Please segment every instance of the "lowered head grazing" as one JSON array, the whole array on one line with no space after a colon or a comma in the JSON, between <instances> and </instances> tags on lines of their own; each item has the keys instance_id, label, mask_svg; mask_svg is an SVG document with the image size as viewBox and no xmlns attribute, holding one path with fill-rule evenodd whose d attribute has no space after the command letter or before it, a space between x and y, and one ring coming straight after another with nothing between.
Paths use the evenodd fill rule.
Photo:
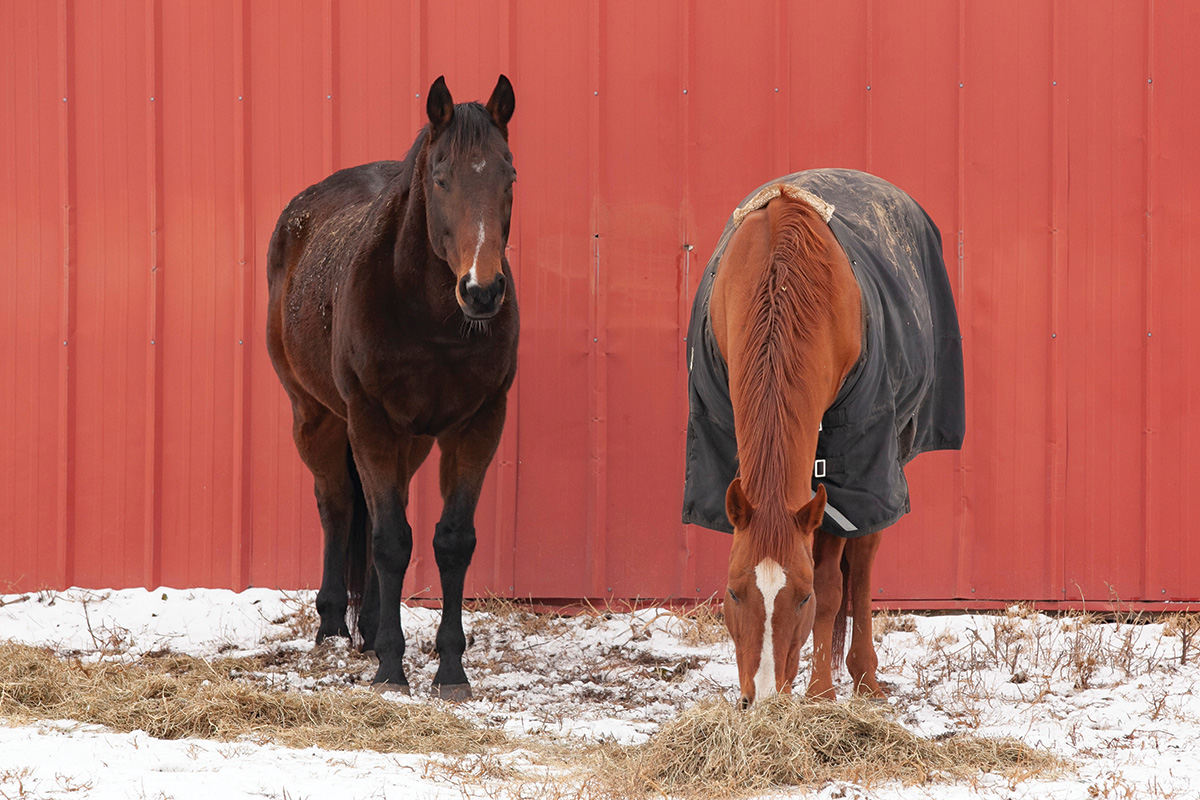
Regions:
<instances>
[{"instance_id":1,"label":"lowered head grazing","mask_svg":"<svg viewBox=\"0 0 1200 800\"><path fill-rule=\"evenodd\" d=\"M505 299L507 286L503 266L509 231L516 174L507 142L507 126L513 114L515 101L511 82L502 74L486 106L474 102L455 105L442 77L436 80L428 93L427 112L429 120L424 179L429 240L437 256L446 261L455 276L454 296L467 321L489 320L498 313Z\"/></svg>"},{"instance_id":2,"label":"lowered head grazing","mask_svg":"<svg viewBox=\"0 0 1200 800\"><path fill-rule=\"evenodd\" d=\"M822 521L826 500L825 486L819 486L813 499L792 513L770 501L755 509L744 492L740 478L735 478L727 491L726 509L735 530L730 558L727 594L724 604L724 617L735 646L741 693L741 707L746 708L757 698L789 691L798 670L800 649L811 633L814 620L812 543L815 530ZM787 529L785 536L763 536L767 527ZM770 541L784 543L780 546L764 548L763 544Z\"/></svg>"}]
</instances>

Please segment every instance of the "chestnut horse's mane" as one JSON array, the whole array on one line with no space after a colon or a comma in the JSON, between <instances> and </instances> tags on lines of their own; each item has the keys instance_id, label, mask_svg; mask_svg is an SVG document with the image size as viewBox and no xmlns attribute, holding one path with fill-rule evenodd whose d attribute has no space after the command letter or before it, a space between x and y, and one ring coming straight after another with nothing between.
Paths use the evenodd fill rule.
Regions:
<instances>
[{"instance_id":1,"label":"chestnut horse's mane","mask_svg":"<svg viewBox=\"0 0 1200 800\"><path fill-rule=\"evenodd\" d=\"M756 533L750 543L755 562L769 557L783 564L795 525L786 504L788 453L788 420L797 417L796 399L806 374L806 354L814 344L814 332L829 329L833 283L834 253L818 230L824 222L808 203L783 194L777 202L784 204L772 217L770 257L753 295L738 371L740 390L734 410L735 418L741 420L738 447L742 487L754 511Z\"/></svg>"}]
</instances>

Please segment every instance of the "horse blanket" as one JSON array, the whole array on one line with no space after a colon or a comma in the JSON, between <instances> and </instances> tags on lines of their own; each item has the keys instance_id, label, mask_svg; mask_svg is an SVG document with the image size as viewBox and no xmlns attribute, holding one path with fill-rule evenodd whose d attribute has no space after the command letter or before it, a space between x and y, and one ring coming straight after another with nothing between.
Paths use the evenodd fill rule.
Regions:
<instances>
[{"instance_id":1,"label":"horse blanket","mask_svg":"<svg viewBox=\"0 0 1200 800\"><path fill-rule=\"evenodd\" d=\"M797 173L765 184L744 200L731 217L710 260L694 300L688 334L689 402L683 521L732 534L725 510L725 492L739 469L726 364L717 347L708 317L711 289L729 236L748 212L764 206L784 190L809 202L825 219L849 259L861 292L863 329L861 356L821 423L812 481L824 484L829 498L822 529L850 539L889 527L911 509L903 466L923 451L960 449L966 431L961 337L937 227L914 199L880 178L852 170L822 169Z\"/></svg>"}]
</instances>

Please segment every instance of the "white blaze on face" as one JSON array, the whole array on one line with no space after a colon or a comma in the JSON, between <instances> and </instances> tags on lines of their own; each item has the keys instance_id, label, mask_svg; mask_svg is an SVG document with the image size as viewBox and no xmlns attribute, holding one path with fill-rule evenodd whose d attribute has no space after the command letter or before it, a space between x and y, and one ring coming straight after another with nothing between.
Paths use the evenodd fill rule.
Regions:
<instances>
[{"instance_id":1,"label":"white blaze on face","mask_svg":"<svg viewBox=\"0 0 1200 800\"><path fill-rule=\"evenodd\" d=\"M763 639L763 646L758 669L755 675L755 684L756 700L776 694L776 680L772 625L773 610L777 595L786 583L786 576L781 566L772 559L765 559L755 567L757 585L763 597L765 608L765 619Z\"/></svg>"},{"instance_id":2,"label":"white blaze on face","mask_svg":"<svg viewBox=\"0 0 1200 800\"><path fill-rule=\"evenodd\" d=\"M483 220L480 220L478 229L477 244L472 265L469 272L469 279L467 283L468 288L478 286L476 267L477 267L478 258L485 236Z\"/></svg>"},{"instance_id":3,"label":"white blaze on face","mask_svg":"<svg viewBox=\"0 0 1200 800\"><path fill-rule=\"evenodd\" d=\"M480 159L482 160L472 163L472 167L476 173L481 173L486 165L486 160Z\"/></svg>"}]
</instances>

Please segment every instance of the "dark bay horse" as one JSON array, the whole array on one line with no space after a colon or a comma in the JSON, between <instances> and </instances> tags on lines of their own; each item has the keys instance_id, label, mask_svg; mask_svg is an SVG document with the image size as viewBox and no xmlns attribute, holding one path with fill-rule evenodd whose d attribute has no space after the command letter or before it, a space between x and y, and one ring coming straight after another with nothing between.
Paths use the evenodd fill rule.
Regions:
<instances>
[{"instance_id":1,"label":"dark bay horse","mask_svg":"<svg viewBox=\"0 0 1200 800\"><path fill-rule=\"evenodd\" d=\"M378 689L408 691L400 615L403 582L412 551L412 530L406 516L410 479L437 441L440 452L440 486L445 506L432 538L444 601L436 642L440 661L433 688L444 699L467 699L471 691L461 661L465 646L461 615L464 580L476 544L474 514L486 470L496 452L505 419L507 393L515 377L519 321L511 271L506 256L515 174L506 130L516 104L510 82L502 74L487 104L455 104L440 76L427 94L427 122L403 162L378 162L342 170L295 196L280 216L269 247L267 343L272 362L293 406L295 446L312 474L324 538L323 576L316 602L321 621L317 639L349 635L347 607L356 607L363 650L376 652L380 663L372 684Z\"/></svg>"},{"instance_id":2,"label":"dark bay horse","mask_svg":"<svg viewBox=\"0 0 1200 800\"><path fill-rule=\"evenodd\" d=\"M733 534L724 612L736 651L743 708L761 696L791 691L803 644L813 635L813 663L808 695L833 698L833 670L842 657L847 601L854 621L851 645L845 659L856 693L882 699L871 627L871 574L882 531L910 509L902 467L920 451L960 448L965 425L961 339L936 227L920 207L899 189L873 176L847 170L813 170L779 179L755 192L734 212L696 295L689 332L689 418L684 520Z\"/></svg>"}]
</instances>

